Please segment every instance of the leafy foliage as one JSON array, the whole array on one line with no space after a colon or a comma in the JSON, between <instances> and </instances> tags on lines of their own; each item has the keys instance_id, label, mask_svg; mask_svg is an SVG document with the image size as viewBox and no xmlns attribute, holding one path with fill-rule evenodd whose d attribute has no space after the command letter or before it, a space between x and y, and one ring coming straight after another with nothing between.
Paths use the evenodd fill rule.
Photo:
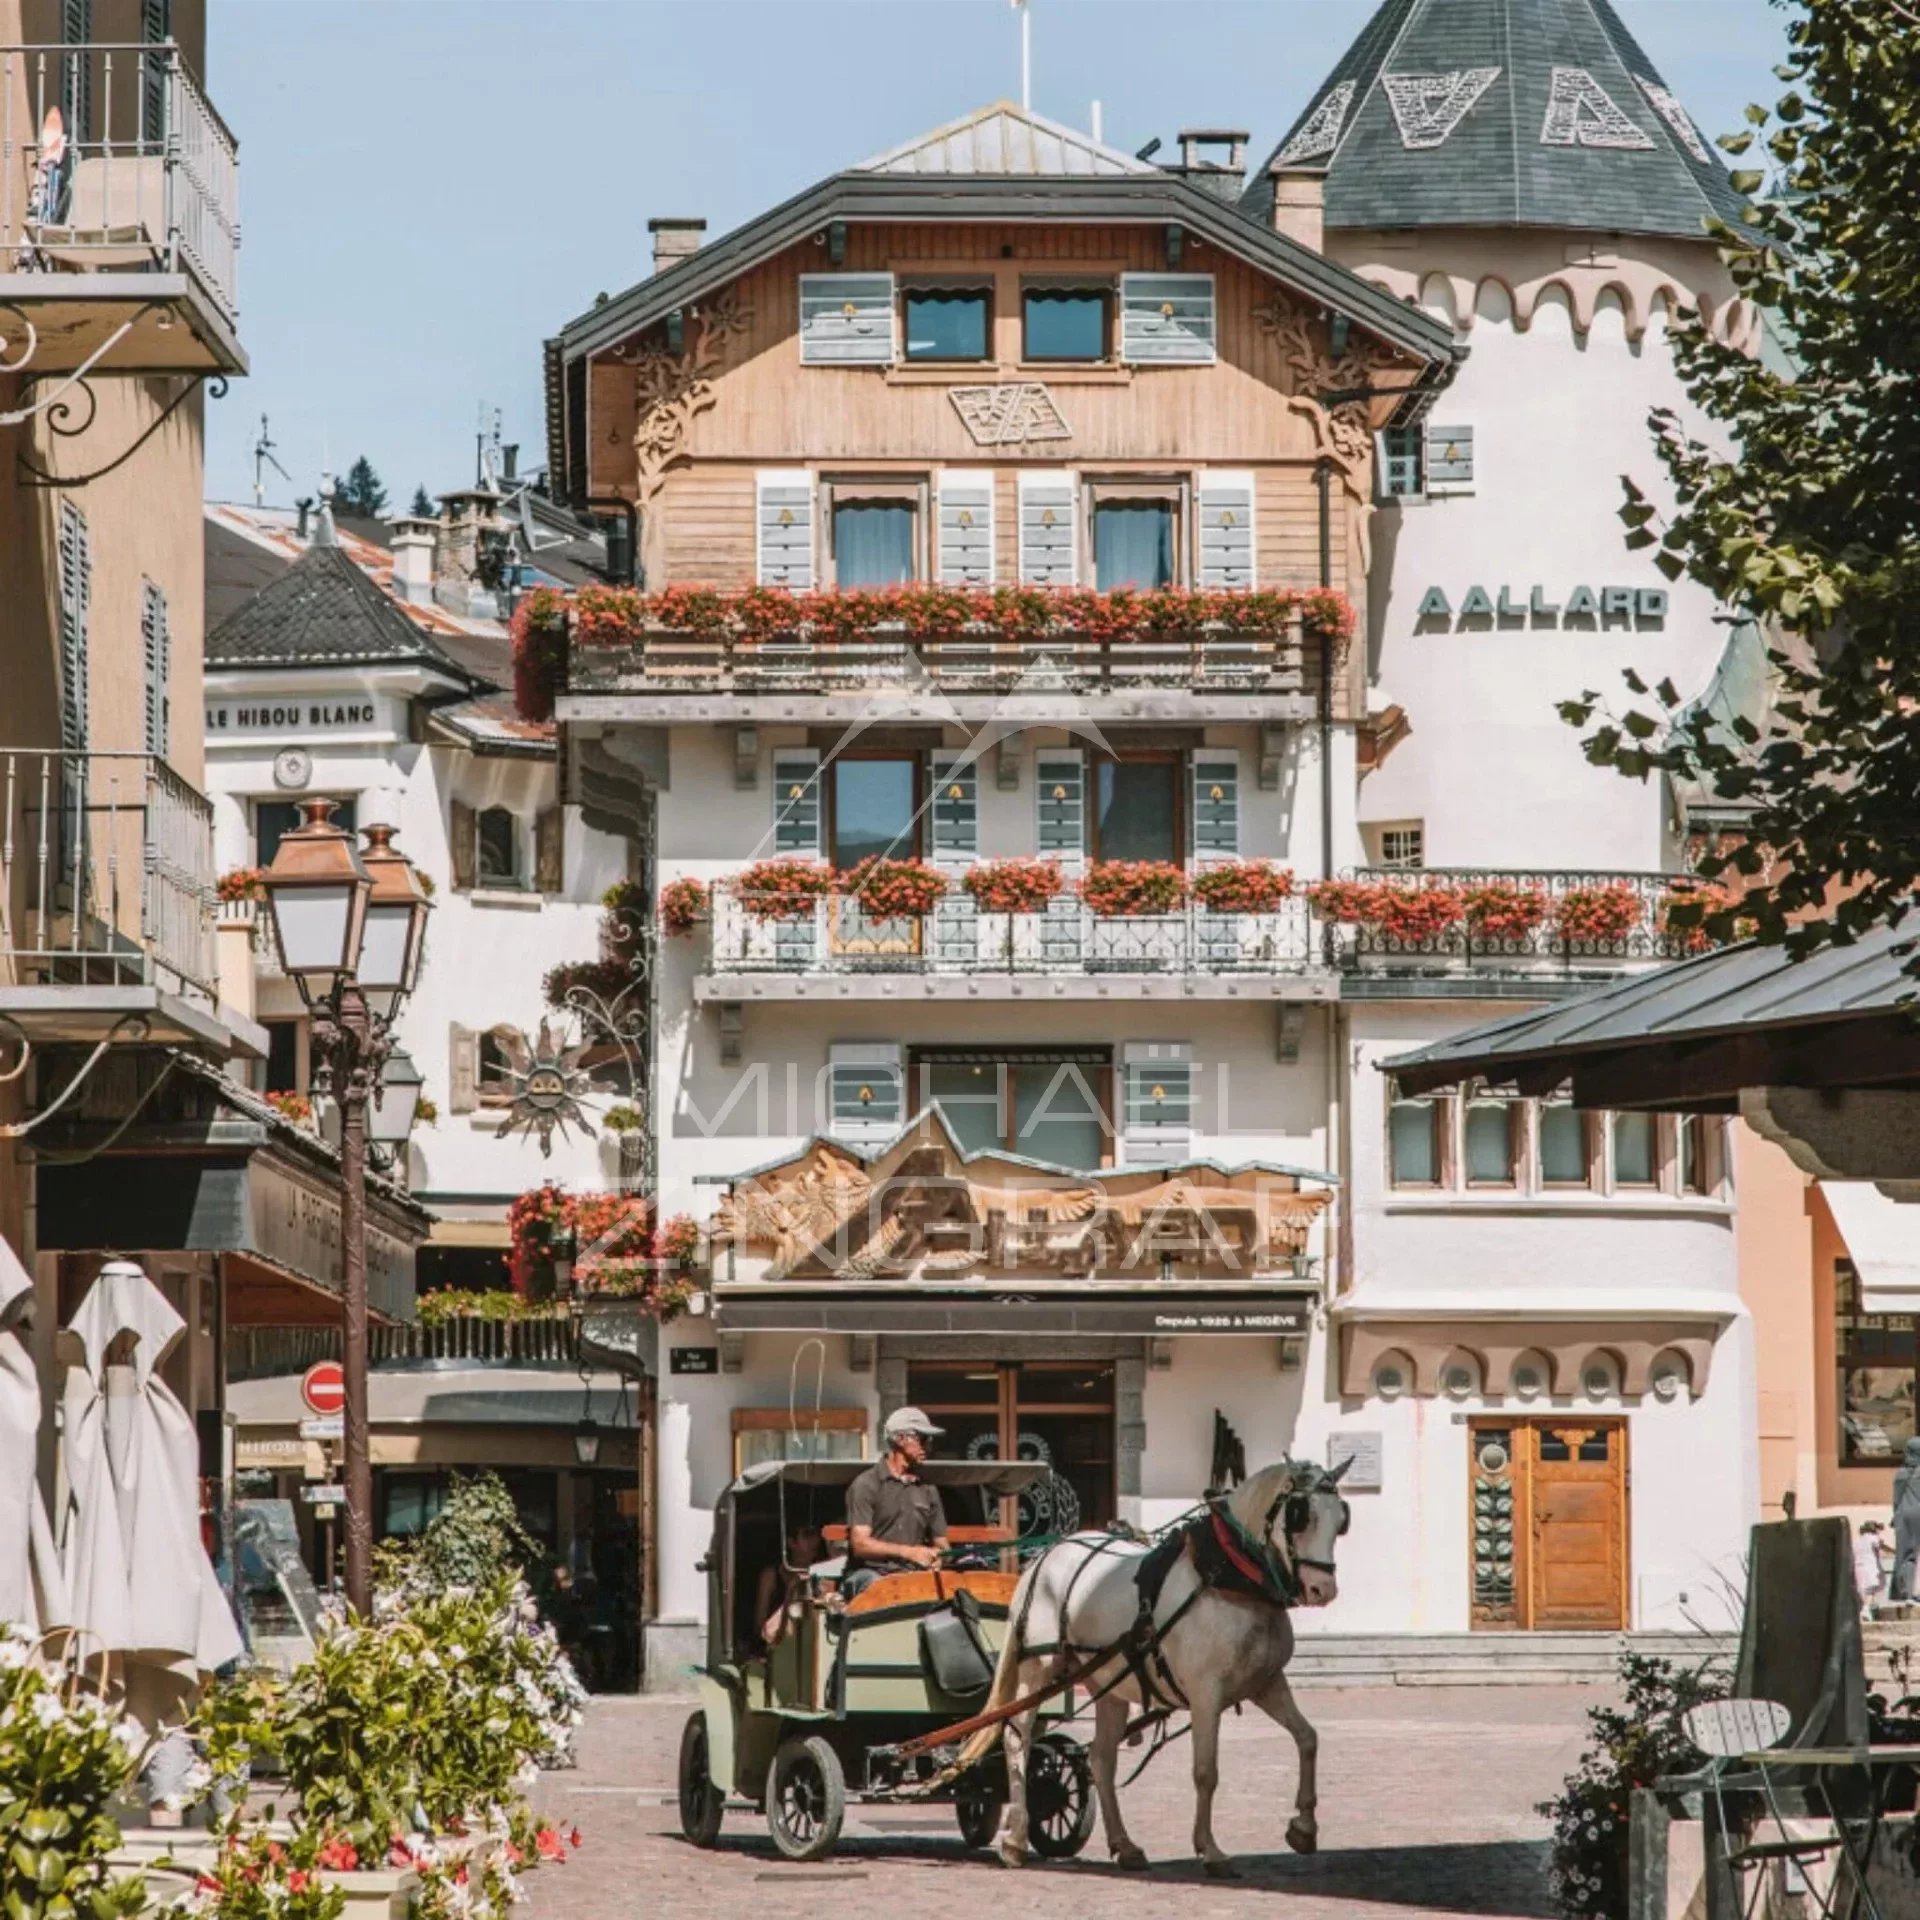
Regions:
<instances>
[{"instance_id":1,"label":"leafy foliage","mask_svg":"<svg viewBox=\"0 0 1920 1920\"><path fill-rule=\"evenodd\" d=\"M416 484L409 507L410 516L416 518L437 518L436 503L423 484Z\"/></svg>"},{"instance_id":2,"label":"leafy foliage","mask_svg":"<svg viewBox=\"0 0 1920 1920\"><path fill-rule=\"evenodd\" d=\"M484 1471L474 1475L454 1475L446 1504L428 1525L414 1550L410 1570L414 1582L432 1586L489 1587L498 1581L540 1567L545 1551L523 1528L510 1492L497 1474Z\"/></svg>"},{"instance_id":3,"label":"leafy foliage","mask_svg":"<svg viewBox=\"0 0 1920 1920\"><path fill-rule=\"evenodd\" d=\"M1725 1695L1725 1685L1707 1669L1683 1669L1662 1658L1622 1653L1617 1670L1624 1697L1622 1706L1589 1709L1590 1740L1575 1771L1566 1777L1559 1795L1536 1808L1553 1822L1550 1887L1557 1908L1570 1920L1614 1920L1628 1912L1627 1885L1631 1793L1663 1776L1688 1771L1703 1762L1680 1726L1681 1715L1692 1706Z\"/></svg>"},{"instance_id":4,"label":"leafy foliage","mask_svg":"<svg viewBox=\"0 0 1920 1920\"><path fill-rule=\"evenodd\" d=\"M333 500L335 512L347 512L368 518L378 518L387 510L388 496L369 460L362 454L355 459L344 480L336 484Z\"/></svg>"},{"instance_id":5,"label":"leafy foliage","mask_svg":"<svg viewBox=\"0 0 1920 1920\"><path fill-rule=\"evenodd\" d=\"M329 1850L312 1830L297 1830L287 1838L276 1837L259 1824L236 1818L227 1827L212 1870L198 1874L192 1891L172 1909L182 1916L218 1916L218 1920L338 1920L346 1905L345 1891L323 1878L318 1870Z\"/></svg>"},{"instance_id":6,"label":"leafy foliage","mask_svg":"<svg viewBox=\"0 0 1920 1920\"><path fill-rule=\"evenodd\" d=\"M1616 714L1592 691L1562 705L1563 718L1585 729L1588 759L1639 779L1664 769L1703 777L1720 797L1752 807L1752 837L1706 859L1707 874L1743 876L1738 901L1710 902L1702 925L1711 938L1738 938L1744 918L1761 939L1801 952L1904 917L1920 874L1920 729L1912 721L1920 690L1920 440L1920 47L1908 9L1871 0L1799 0L1774 107L1749 106L1746 129L1719 144L1762 163L1731 175L1747 203L1747 233L1718 228L1738 293L1765 313L1797 365L1736 351L1691 313L1672 329L1675 358L1691 399L1722 432L1731 454L1692 438L1674 413L1656 410L1650 424L1678 506L1668 519L1630 478L1623 513L1629 547L1648 551L1670 579L1687 573L1767 630L1779 726L1766 736L1743 720L1729 739L1700 715L1681 717L1676 689L1625 675L1634 703Z\"/></svg>"}]
</instances>

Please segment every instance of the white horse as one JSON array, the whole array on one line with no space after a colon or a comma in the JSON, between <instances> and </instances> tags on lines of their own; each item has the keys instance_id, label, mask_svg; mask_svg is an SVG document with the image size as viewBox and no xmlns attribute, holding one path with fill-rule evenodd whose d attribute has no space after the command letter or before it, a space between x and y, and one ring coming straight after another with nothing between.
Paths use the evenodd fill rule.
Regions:
<instances>
[{"instance_id":1,"label":"white horse","mask_svg":"<svg viewBox=\"0 0 1920 1920\"><path fill-rule=\"evenodd\" d=\"M1148 1858L1126 1831L1115 1790L1118 1755L1132 1708L1185 1703L1191 1718L1195 1850L1215 1877L1238 1877L1210 1830L1221 1716L1228 1708L1251 1700L1292 1735L1299 1753L1299 1783L1287 1843L1299 1853L1316 1851L1316 1733L1301 1711L1283 1672L1295 1645L1289 1606L1325 1606L1337 1596L1334 1543L1346 1530L1349 1510L1336 1485L1344 1471L1286 1460L1258 1471L1227 1497L1219 1518L1210 1510L1193 1519L1153 1607L1159 1646L1143 1663L1155 1698L1142 1687L1139 1669L1119 1654L1075 1683L1096 1697L1091 1769L1109 1849L1123 1868L1145 1868ZM1000 1707L1055 1683L1077 1664L1128 1636L1141 1615L1137 1569L1149 1549L1108 1535L1081 1533L1057 1544L1029 1567L1016 1590L987 1708ZM1028 1845L1027 1766L1037 1708L975 1735L962 1752L962 1763L982 1758L1004 1732L1009 1801L997 1848L1007 1866L1023 1865ZM1227 1575L1223 1584L1210 1584L1202 1566Z\"/></svg>"}]
</instances>

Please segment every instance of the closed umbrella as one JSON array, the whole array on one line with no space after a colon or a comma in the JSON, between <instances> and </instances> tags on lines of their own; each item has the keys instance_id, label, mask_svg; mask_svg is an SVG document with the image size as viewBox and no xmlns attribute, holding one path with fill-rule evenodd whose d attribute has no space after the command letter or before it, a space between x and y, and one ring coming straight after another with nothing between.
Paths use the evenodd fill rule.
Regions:
<instances>
[{"instance_id":1,"label":"closed umbrella","mask_svg":"<svg viewBox=\"0 0 1920 1920\"><path fill-rule=\"evenodd\" d=\"M37 1438L42 1412L39 1383L21 1329L34 1298L32 1279L5 1239L0 1237L0 1622L19 1624L36 1634L65 1623L69 1616L67 1593L38 1477Z\"/></svg>"},{"instance_id":2,"label":"closed umbrella","mask_svg":"<svg viewBox=\"0 0 1920 1920\"><path fill-rule=\"evenodd\" d=\"M241 1637L200 1539L197 1441L192 1418L157 1372L186 1325L137 1264L111 1261L101 1271L66 1331L79 1353L66 1378L63 1404L67 1484L61 1548L74 1621L87 1651L117 1653L134 1663L166 1668L184 1680L208 1673L242 1655Z\"/></svg>"}]
</instances>

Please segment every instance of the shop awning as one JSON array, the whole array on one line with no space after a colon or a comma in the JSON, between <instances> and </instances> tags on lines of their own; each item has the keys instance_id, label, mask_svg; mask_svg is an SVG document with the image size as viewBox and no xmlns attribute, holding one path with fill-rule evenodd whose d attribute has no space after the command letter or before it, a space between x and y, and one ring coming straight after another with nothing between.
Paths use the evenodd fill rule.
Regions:
<instances>
[{"instance_id":1,"label":"shop awning","mask_svg":"<svg viewBox=\"0 0 1920 1920\"><path fill-rule=\"evenodd\" d=\"M1870 1182L1820 1181L1817 1186L1831 1213L1860 1281L1860 1312L1873 1315L1920 1313L1920 1209L1889 1199Z\"/></svg>"},{"instance_id":2,"label":"shop awning","mask_svg":"<svg viewBox=\"0 0 1920 1920\"><path fill-rule=\"evenodd\" d=\"M721 1289L714 1294L713 1320L720 1333L773 1332L1002 1336L1079 1335L1158 1337L1245 1335L1294 1336L1307 1332L1314 1298L1310 1293L1214 1295L1089 1294L1078 1289L1051 1297L1034 1293L903 1294L897 1293L769 1294Z\"/></svg>"}]
</instances>

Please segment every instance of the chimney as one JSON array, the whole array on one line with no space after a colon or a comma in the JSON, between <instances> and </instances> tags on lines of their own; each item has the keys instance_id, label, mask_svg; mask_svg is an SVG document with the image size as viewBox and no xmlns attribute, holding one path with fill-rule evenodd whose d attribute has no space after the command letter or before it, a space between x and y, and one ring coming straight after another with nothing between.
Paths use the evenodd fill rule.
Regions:
<instances>
[{"instance_id":1,"label":"chimney","mask_svg":"<svg viewBox=\"0 0 1920 1920\"><path fill-rule=\"evenodd\" d=\"M409 516L392 523L393 587L396 598L410 604L427 605L433 602L434 550L438 522L432 518Z\"/></svg>"},{"instance_id":2,"label":"chimney","mask_svg":"<svg viewBox=\"0 0 1920 1920\"><path fill-rule=\"evenodd\" d=\"M308 539L310 518L313 502L309 496L296 499L297 519L296 538L303 543Z\"/></svg>"},{"instance_id":3,"label":"chimney","mask_svg":"<svg viewBox=\"0 0 1920 1920\"><path fill-rule=\"evenodd\" d=\"M1273 216L1274 230L1316 253L1324 252L1324 219L1325 173L1323 168L1292 168L1276 164L1271 171L1274 191Z\"/></svg>"},{"instance_id":4,"label":"chimney","mask_svg":"<svg viewBox=\"0 0 1920 1920\"><path fill-rule=\"evenodd\" d=\"M704 218L661 217L648 220L648 230L652 237L653 253L653 270L656 275L675 265L698 249L702 242L707 223Z\"/></svg>"},{"instance_id":5,"label":"chimney","mask_svg":"<svg viewBox=\"0 0 1920 1920\"><path fill-rule=\"evenodd\" d=\"M1187 129L1178 134L1182 157L1177 165L1165 169L1189 179L1195 186L1229 202L1237 201L1244 187L1247 142L1250 136L1244 131L1225 129ZM1203 150L1225 148L1225 156Z\"/></svg>"}]
</instances>

